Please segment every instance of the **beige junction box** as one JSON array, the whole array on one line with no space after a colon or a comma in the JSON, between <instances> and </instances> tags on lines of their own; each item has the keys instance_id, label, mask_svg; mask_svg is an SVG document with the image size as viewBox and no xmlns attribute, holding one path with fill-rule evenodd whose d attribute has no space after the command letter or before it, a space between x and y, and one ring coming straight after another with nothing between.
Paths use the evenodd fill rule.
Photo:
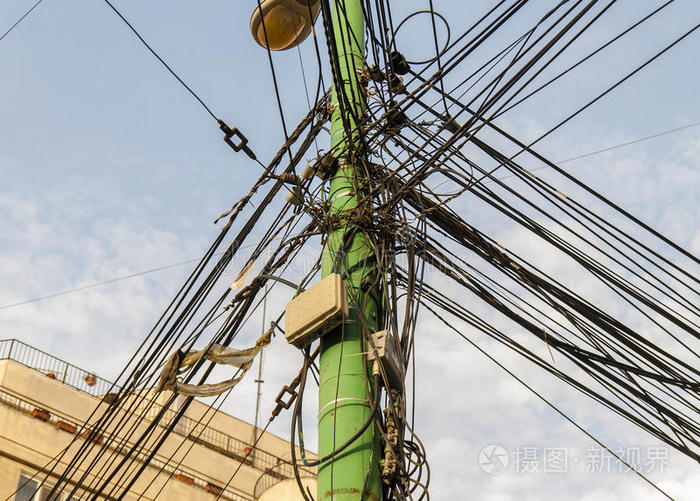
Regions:
<instances>
[{"instance_id":1,"label":"beige junction box","mask_svg":"<svg viewBox=\"0 0 700 501\"><path fill-rule=\"evenodd\" d=\"M373 362L373 374L377 375L381 374L378 365L382 366L388 379L386 382L389 386L398 390L403 391L403 384L405 376L399 348L395 337L386 330L382 330L371 335L371 343L368 348L368 359Z\"/></svg>"},{"instance_id":2,"label":"beige junction box","mask_svg":"<svg viewBox=\"0 0 700 501\"><path fill-rule=\"evenodd\" d=\"M348 304L346 287L340 274L330 274L288 303L285 312L285 334L288 342L299 348L303 348L342 323L343 319L348 317Z\"/></svg>"}]
</instances>

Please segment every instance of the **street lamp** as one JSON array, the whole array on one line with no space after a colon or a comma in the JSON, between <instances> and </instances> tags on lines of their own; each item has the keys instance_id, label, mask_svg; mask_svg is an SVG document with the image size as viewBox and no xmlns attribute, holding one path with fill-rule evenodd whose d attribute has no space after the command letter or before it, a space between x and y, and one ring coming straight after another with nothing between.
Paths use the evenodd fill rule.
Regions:
<instances>
[{"instance_id":1,"label":"street lamp","mask_svg":"<svg viewBox=\"0 0 700 501\"><path fill-rule=\"evenodd\" d=\"M321 6L320 0L263 0L253 11L250 21L250 31L257 43L263 47L273 50L285 50L296 46L300 43L309 35L318 16Z\"/></svg>"}]
</instances>

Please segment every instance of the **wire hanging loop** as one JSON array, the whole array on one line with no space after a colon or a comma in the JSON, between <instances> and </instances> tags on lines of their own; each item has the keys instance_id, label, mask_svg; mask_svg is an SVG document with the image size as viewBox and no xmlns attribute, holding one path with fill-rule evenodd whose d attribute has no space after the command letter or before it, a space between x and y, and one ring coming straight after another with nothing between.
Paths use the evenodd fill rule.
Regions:
<instances>
[{"instance_id":1,"label":"wire hanging loop","mask_svg":"<svg viewBox=\"0 0 700 501\"><path fill-rule=\"evenodd\" d=\"M421 65L426 64L430 64L434 62L446 52L450 46L451 36L451 32L449 24L445 17L435 10L419 10L410 14L403 19L393 31L391 40L390 47L394 46L395 48L396 37L399 31L405 23L415 16L422 14L426 14L433 15L441 20L445 27L447 36L443 48L433 57L425 60L415 61L405 61L409 64Z\"/></svg>"}]
</instances>

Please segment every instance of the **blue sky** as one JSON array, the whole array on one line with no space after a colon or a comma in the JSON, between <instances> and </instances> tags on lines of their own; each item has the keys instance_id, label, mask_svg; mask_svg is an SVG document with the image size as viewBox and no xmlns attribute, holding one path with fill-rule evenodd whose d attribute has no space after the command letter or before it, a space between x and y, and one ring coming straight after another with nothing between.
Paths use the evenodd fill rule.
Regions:
<instances>
[{"instance_id":1,"label":"blue sky","mask_svg":"<svg viewBox=\"0 0 700 501\"><path fill-rule=\"evenodd\" d=\"M46 0L0 43L0 306L197 257L219 231L211 221L246 192L260 167L242 154L234 154L222 141L215 122L158 63L103 2L80 0ZM575 444L583 451L587 440L554 416L464 345L444 353L445 343L458 343L427 318L420 370L419 419L431 459L435 500L458 491L491 500L562 498L586 499L655 498L647 486L631 475L519 475L512 471L491 477L478 470L479 449L493 443L512 449L522 445ZM243 131L259 158L269 160L283 140L267 56L247 33L254 2L123 0L115 3L148 41L223 120ZM130 355L189 270L186 265L86 291L0 311L1 338L16 337L110 378ZM700 253L698 221L700 126L565 164L567 169L695 253ZM699 121L698 37L696 33L537 146L556 161ZM553 87L501 119L500 124L527 143L696 24L700 16L700 2L678 0L657 17ZM305 42L299 49L274 55L287 125L291 128L308 109L299 60L302 58L311 94L318 73L312 46ZM654 441L595 410L593 406L504 353L505 358L605 437L630 445L655 445ZM663 2L622 0L550 71L554 72L618 32ZM293 377L299 364L299 356L279 341L270 354L265 388L264 409L268 411L279 387ZM697 468L674 454L669 472L653 477L683 500L700 487ZM432 44L428 20L419 18L396 38L409 59L421 59ZM451 22L453 35L461 32L490 2L434 1ZM527 238L516 226L481 220L477 204L465 199L460 208L504 241L527 247ZM529 26L550 2L535 1L506 33L473 57L482 57ZM445 402L430 390L445 364L464 397ZM0 4L0 32L34 4L32 0L6 0ZM252 420L253 386L243 386L228 412ZM398 18L429 3L425 1L391 2ZM579 272L561 263L560 272L575 283ZM521 414L514 419L506 406L517 400ZM488 399L490 384L503 389L501 395ZM286 420L274 431L286 435Z\"/></svg>"}]
</instances>

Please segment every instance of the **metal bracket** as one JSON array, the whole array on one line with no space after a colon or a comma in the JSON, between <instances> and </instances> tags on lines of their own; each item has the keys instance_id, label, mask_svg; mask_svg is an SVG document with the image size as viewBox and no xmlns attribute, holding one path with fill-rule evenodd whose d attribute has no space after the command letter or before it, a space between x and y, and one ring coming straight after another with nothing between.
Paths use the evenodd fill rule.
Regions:
<instances>
[{"instance_id":1,"label":"metal bracket","mask_svg":"<svg viewBox=\"0 0 700 501\"><path fill-rule=\"evenodd\" d=\"M235 152L244 151L251 159L256 160L256 156L252 150L247 146L248 140L237 128L231 128L222 120L218 118L219 127L225 134L223 138L225 143L229 145ZM234 137L238 142L231 141Z\"/></svg>"},{"instance_id":2,"label":"metal bracket","mask_svg":"<svg viewBox=\"0 0 700 501\"><path fill-rule=\"evenodd\" d=\"M276 417L280 413L282 409L289 409L297 397L298 395L296 389L300 381L298 376L292 382L290 385L286 385L281 389L279 393L275 399L277 405L273 411L272 416ZM289 395L289 399L285 402L283 399L286 393L290 394Z\"/></svg>"}]
</instances>

